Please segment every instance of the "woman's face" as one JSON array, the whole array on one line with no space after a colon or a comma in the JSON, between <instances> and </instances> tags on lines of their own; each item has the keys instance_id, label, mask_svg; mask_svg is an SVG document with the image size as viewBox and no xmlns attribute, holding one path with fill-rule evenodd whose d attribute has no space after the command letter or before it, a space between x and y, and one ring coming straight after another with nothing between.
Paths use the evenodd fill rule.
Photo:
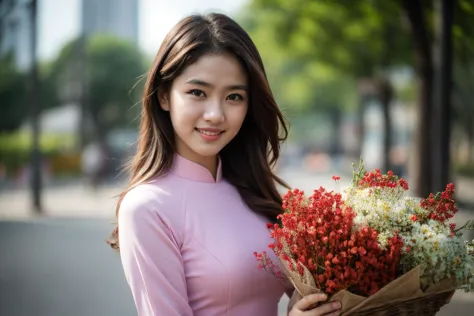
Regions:
<instances>
[{"instance_id":1,"label":"woman's face","mask_svg":"<svg viewBox=\"0 0 474 316\"><path fill-rule=\"evenodd\" d=\"M215 160L216 155L237 135L245 118L248 107L248 90L246 73L237 59L231 55L226 53L215 55L204 55L195 62L187 67L182 74L173 81L169 94L160 99L160 104L164 110L169 111L176 138L176 146L178 154L192 161L206 165Z\"/></svg>"}]
</instances>

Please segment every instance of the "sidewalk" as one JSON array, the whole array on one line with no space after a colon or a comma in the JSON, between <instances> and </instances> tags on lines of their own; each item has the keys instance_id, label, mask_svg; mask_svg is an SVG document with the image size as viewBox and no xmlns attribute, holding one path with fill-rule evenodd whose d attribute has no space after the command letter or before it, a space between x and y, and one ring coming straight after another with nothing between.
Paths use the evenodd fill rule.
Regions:
<instances>
[{"instance_id":1,"label":"sidewalk","mask_svg":"<svg viewBox=\"0 0 474 316\"><path fill-rule=\"evenodd\" d=\"M35 214L31 205L30 191L26 190L20 190L0 192L0 220L25 220L46 217L90 217L109 218L114 219L115 213L115 206L119 195L124 186L120 184L104 186L95 190L78 183L78 184L60 187L44 189L42 197L43 212L41 216Z\"/></svg>"}]
</instances>

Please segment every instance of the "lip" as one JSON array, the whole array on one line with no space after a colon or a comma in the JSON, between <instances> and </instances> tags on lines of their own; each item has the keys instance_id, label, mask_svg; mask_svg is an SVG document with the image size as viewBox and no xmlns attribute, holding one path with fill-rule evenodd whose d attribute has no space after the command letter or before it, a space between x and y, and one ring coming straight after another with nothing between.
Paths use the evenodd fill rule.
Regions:
<instances>
[{"instance_id":1,"label":"lip","mask_svg":"<svg viewBox=\"0 0 474 316\"><path fill-rule=\"evenodd\" d=\"M196 127L196 130L206 131L207 132L218 133L222 133L223 131L224 130L213 128L202 128Z\"/></svg>"},{"instance_id":2,"label":"lip","mask_svg":"<svg viewBox=\"0 0 474 316\"><path fill-rule=\"evenodd\" d=\"M216 141L221 137L224 132L224 130L217 129L213 128L195 128L195 131L199 134L201 138L207 142L211 142ZM216 133L214 134L205 134L201 132Z\"/></svg>"}]
</instances>

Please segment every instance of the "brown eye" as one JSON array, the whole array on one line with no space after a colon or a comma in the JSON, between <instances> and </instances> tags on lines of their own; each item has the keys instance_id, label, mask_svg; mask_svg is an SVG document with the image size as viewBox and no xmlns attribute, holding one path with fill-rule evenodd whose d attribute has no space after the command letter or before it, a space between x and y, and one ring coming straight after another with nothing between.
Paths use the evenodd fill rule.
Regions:
<instances>
[{"instance_id":1,"label":"brown eye","mask_svg":"<svg viewBox=\"0 0 474 316\"><path fill-rule=\"evenodd\" d=\"M191 89L188 93L192 95L197 97L201 97L205 96L204 92L202 90L194 89L192 91Z\"/></svg>"},{"instance_id":2,"label":"brown eye","mask_svg":"<svg viewBox=\"0 0 474 316\"><path fill-rule=\"evenodd\" d=\"M243 97L239 94L232 94L227 97L227 98L232 101L236 101L243 100Z\"/></svg>"}]
</instances>

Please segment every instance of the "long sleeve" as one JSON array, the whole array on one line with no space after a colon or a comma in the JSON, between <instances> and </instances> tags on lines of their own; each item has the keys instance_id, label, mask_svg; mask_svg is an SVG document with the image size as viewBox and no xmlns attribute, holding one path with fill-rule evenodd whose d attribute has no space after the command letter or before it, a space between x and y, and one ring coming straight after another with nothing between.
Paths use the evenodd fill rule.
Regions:
<instances>
[{"instance_id":1,"label":"long sleeve","mask_svg":"<svg viewBox=\"0 0 474 316\"><path fill-rule=\"evenodd\" d=\"M121 205L119 215L119 232L120 254L125 276L131 290L139 316L192 316L193 312L188 302L187 290L182 258L180 252L179 242L166 219L160 211L173 212L165 209L173 206L161 201L155 193L145 188L135 188L126 195Z\"/></svg>"}]
</instances>

